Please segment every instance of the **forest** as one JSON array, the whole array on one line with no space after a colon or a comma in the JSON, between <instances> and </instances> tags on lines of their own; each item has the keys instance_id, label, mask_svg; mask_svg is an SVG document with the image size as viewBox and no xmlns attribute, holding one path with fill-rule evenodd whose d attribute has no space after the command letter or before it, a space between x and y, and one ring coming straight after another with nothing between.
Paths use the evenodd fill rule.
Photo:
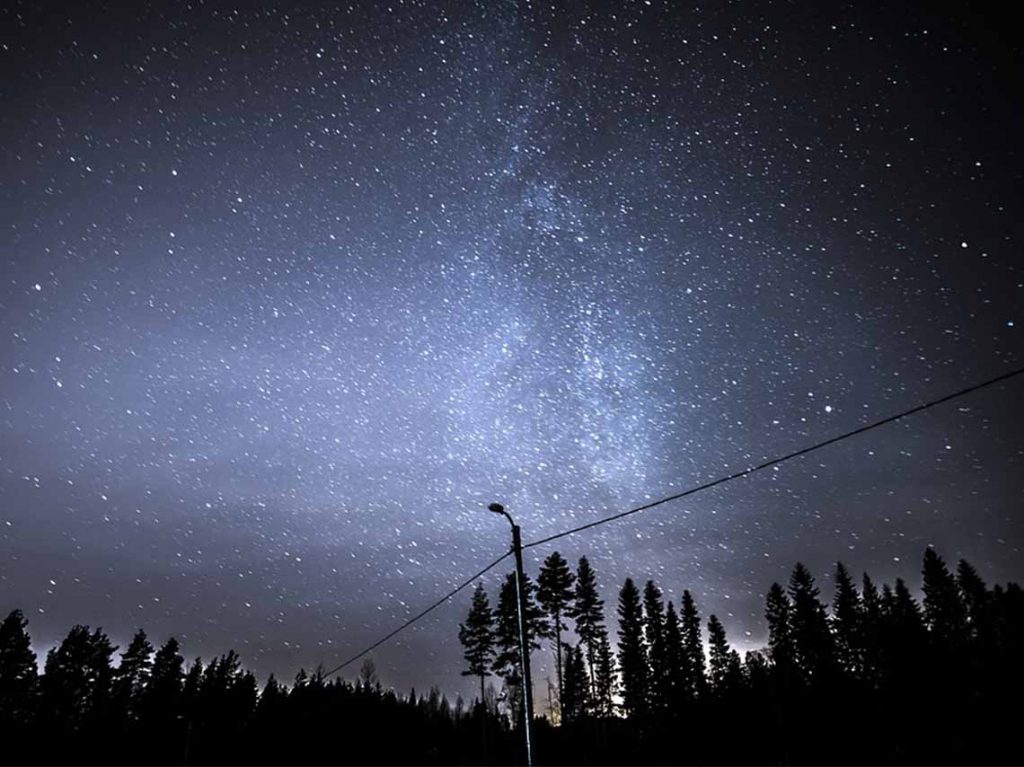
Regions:
<instances>
[{"instance_id":1,"label":"forest","mask_svg":"<svg viewBox=\"0 0 1024 767\"><path fill-rule=\"evenodd\" d=\"M1023 680L1024 597L1018 584L988 586L974 567L962 559L953 569L930 547L923 556L920 602L903 580L877 585L867 573L857 580L837 562L827 603L808 568L797 563L786 585L772 583L765 596L768 646L739 654L716 615L703 618L691 592L683 590L676 606L654 581L625 580L616 597L613 640L596 574L585 556L574 570L557 551L545 559L535 582L526 576L522 585L532 651L552 653L556 675L550 696L533 711L534 759L536 764L857 763L1022 763L1016 703ZM4 763L516 764L524 762L515 575L505 577L495 601L478 585L457 634L466 658L462 674L478 678L480 694L473 702L449 701L438 689L402 694L382 685L369 661L354 681L301 670L289 686L270 676L262 686L233 650L211 660L186 662L174 637L155 648L141 629L120 654L104 631L77 624L46 656L40 673L23 612L14 609L0 625L0 739Z\"/></svg>"}]
</instances>

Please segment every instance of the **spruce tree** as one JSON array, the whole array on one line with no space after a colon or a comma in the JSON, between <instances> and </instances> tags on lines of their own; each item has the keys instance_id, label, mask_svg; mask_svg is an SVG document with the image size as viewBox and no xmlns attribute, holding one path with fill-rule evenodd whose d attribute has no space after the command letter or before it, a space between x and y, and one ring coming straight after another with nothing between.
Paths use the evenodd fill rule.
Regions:
<instances>
[{"instance_id":1,"label":"spruce tree","mask_svg":"<svg viewBox=\"0 0 1024 767\"><path fill-rule=\"evenodd\" d=\"M986 646L992 641L992 628L989 618L991 595L985 583L976 570L967 560L963 559L958 562L956 581L965 609L969 633L971 638L981 642Z\"/></svg>"},{"instance_id":2,"label":"spruce tree","mask_svg":"<svg viewBox=\"0 0 1024 767\"><path fill-rule=\"evenodd\" d=\"M833 602L832 626L835 632L836 646L839 664L844 671L853 676L861 677L863 669L863 608L860 597L849 573L842 562L837 562L835 576L835 596Z\"/></svg>"},{"instance_id":3,"label":"spruce tree","mask_svg":"<svg viewBox=\"0 0 1024 767\"><path fill-rule=\"evenodd\" d=\"M643 595L643 626L644 642L647 658L648 706L655 710L665 707L667 700L666 690L667 682L668 652L666 646L664 631L665 617L661 591L652 580L648 580L645 585Z\"/></svg>"},{"instance_id":4,"label":"spruce tree","mask_svg":"<svg viewBox=\"0 0 1024 767\"><path fill-rule=\"evenodd\" d=\"M701 619L694 600L689 590L683 590L680 608L680 618L682 634L683 669L685 696L690 699L698 697L705 692L707 687L706 664L701 632Z\"/></svg>"},{"instance_id":5,"label":"spruce tree","mask_svg":"<svg viewBox=\"0 0 1024 767\"><path fill-rule=\"evenodd\" d=\"M914 599L902 578L897 578L895 582L895 589L887 599L890 622L904 639L907 648L916 647L920 650L920 644L924 642L925 626L920 606Z\"/></svg>"},{"instance_id":6,"label":"spruce tree","mask_svg":"<svg viewBox=\"0 0 1024 767\"><path fill-rule=\"evenodd\" d=\"M966 617L965 610L956 581L943 560L930 546L925 552L923 560L923 604L925 625L929 630L933 640L938 647L948 650L960 647L966 639Z\"/></svg>"},{"instance_id":7,"label":"spruce tree","mask_svg":"<svg viewBox=\"0 0 1024 767\"><path fill-rule=\"evenodd\" d=\"M791 575L789 591L792 606L791 623L795 662L805 680L820 682L829 676L835 665L835 649L826 614L825 607L819 599L819 591L809 570L801 563L797 563Z\"/></svg>"},{"instance_id":8,"label":"spruce tree","mask_svg":"<svg viewBox=\"0 0 1024 767\"><path fill-rule=\"evenodd\" d=\"M861 637L863 645L863 678L873 687L877 688L882 680L885 650L882 638L883 624L883 604L877 588L868 574L864 572L862 583Z\"/></svg>"},{"instance_id":9,"label":"spruce tree","mask_svg":"<svg viewBox=\"0 0 1024 767\"><path fill-rule=\"evenodd\" d=\"M15 609L0 624L0 728L14 732L14 728L26 724L34 714L34 700L38 683L35 653L31 649L30 637L27 631L27 621L20 610Z\"/></svg>"},{"instance_id":10,"label":"spruce tree","mask_svg":"<svg viewBox=\"0 0 1024 767\"><path fill-rule=\"evenodd\" d=\"M665 662L664 693L666 706L673 710L678 710L687 700L686 690L687 680L684 674L684 668L682 634L674 604L669 600L665 611L664 634Z\"/></svg>"},{"instance_id":11,"label":"spruce tree","mask_svg":"<svg viewBox=\"0 0 1024 767\"><path fill-rule=\"evenodd\" d=\"M576 633L584 648L590 682L594 694L596 658L602 635L607 635L603 609L604 603L599 594L595 574L586 557L581 557L578 563L572 612L570 616L574 619Z\"/></svg>"},{"instance_id":12,"label":"spruce tree","mask_svg":"<svg viewBox=\"0 0 1024 767\"><path fill-rule=\"evenodd\" d=\"M600 716L607 717L614 715L614 696L619 692L619 685L617 679L615 659L611 647L607 631L602 625L597 641L597 647L595 653L595 668L591 700L594 713Z\"/></svg>"},{"instance_id":13,"label":"spruce tree","mask_svg":"<svg viewBox=\"0 0 1024 767\"><path fill-rule=\"evenodd\" d=\"M500 587L497 605L494 615L495 620L494 641L495 653L492 664L492 671L503 679L507 686L518 685L520 661L519 632L515 582L513 575L508 575Z\"/></svg>"},{"instance_id":14,"label":"spruce tree","mask_svg":"<svg viewBox=\"0 0 1024 767\"><path fill-rule=\"evenodd\" d=\"M589 684L582 651L579 645L574 646L567 644L565 656L566 660L564 684L564 689L560 707L562 723L569 723L580 720L589 708L588 701L588 694Z\"/></svg>"},{"instance_id":15,"label":"spruce tree","mask_svg":"<svg viewBox=\"0 0 1024 767\"><path fill-rule=\"evenodd\" d=\"M465 623L460 625L458 637L464 649L464 657L468 665L467 669L461 675L478 676L480 681L480 704L483 705L484 699L485 678L490 675L490 667L494 654L494 614L482 584L478 584L474 592L470 609Z\"/></svg>"},{"instance_id":16,"label":"spruce tree","mask_svg":"<svg viewBox=\"0 0 1024 767\"><path fill-rule=\"evenodd\" d=\"M572 613L575 577L565 559L556 550L545 559L538 576L537 591L537 599L550 621L548 633L552 637L555 650L559 703L564 692L564 682L562 662L562 631L568 628L564 621Z\"/></svg>"},{"instance_id":17,"label":"spruce tree","mask_svg":"<svg viewBox=\"0 0 1024 767\"><path fill-rule=\"evenodd\" d=\"M200 712L200 692L205 671L203 663L200 657L196 657L186 672L182 685L181 704L182 712L187 722L195 722ZM305 671L300 668L300 672L305 678ZM295 683L298 684L298 676Z\"/></svg>"},{"instance_id":18,"label":"spruce tree","mask_svg":"<svg viewBox=\"0 0 1024 767\"><path fill-rule=\"evenodd\" d=\"M644 619L640 593L631 578L627 578L619 594L618 608L619 626L619 666L621 674L623 706L627 716L642 716L647 710L649 690L648 663L643 634Z\"/></svg>"},{"instance_id":19,"label":"spruce tree","mask_svg":"<svg viewBox=\"0 0 1024 767\"><path fill-rule=\"evenodd\" d=\"M711 682L716 694L721 697L725 697L737 691L740 684L742 674L740 657L729 645L724 627L715 615L710 615L707 626L709 641L709 669Z\"/></svg>"},{"instance_id":20,"label":"spruce tree","mask_svg":"<svg viewBox=\"0 0 1024 767\"><path fill-rule=\"evenodd\" d=\"M779 583L773 583L769 590L766 601L766 616L769 632L768 648L771 661L777 673L784 674L790 674L794 661L794 652L791 619L791 605L789 599Z\"/></svg>"}]
</instances>

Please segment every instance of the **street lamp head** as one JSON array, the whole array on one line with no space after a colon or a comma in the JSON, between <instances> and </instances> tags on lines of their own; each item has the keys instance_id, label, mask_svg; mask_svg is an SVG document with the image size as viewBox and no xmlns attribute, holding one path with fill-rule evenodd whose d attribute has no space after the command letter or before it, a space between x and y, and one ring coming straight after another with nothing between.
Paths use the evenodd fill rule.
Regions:
<instances>
[{"instance_id":1,"label":"street lamp head","mask_svg":"<svg viewBox=\"0 0 1024 767\"><path fill-rule=\"evenodd\" d=\"M492 503L488 506L488 510L492 512L502 514L505 512L504 508L501 504L497 503Z\"/></svg>"}]
</instances>

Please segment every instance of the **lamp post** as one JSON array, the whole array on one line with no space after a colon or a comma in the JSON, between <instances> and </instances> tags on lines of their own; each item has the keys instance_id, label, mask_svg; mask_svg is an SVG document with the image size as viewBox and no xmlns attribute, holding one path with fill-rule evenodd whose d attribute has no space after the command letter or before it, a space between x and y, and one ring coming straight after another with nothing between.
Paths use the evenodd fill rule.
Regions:
<instances>
[{"instance_id":1,"label":"lamp post","mask_svg":"<svg viewBox=\"0 0 1024 767\"><path fill-rule=\"evenodd\" d=\"M526 631L525 600L522 588L525 581L523 569L522 548L520 529L500 503L491 503L487 509L491 512L504 515L509 522L512 530L512 545L516 566L516 590L521 666L522 671L523 703L524 713L523 717L527 767L532 767L532 745L531 738L532 706L532 680L530 668L530 656Z\"/></svg>"}]
</instances>

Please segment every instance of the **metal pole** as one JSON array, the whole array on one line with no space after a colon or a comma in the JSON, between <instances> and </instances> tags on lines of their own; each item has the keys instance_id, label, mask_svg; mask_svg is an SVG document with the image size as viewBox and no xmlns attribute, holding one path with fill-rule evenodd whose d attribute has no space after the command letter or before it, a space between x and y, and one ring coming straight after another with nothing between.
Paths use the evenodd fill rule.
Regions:
<instances>
[{"instance_id":1,"label":"metal pole","mask_svg":"<svg viewBox=\"0 0 1024 767\"><path fill-rule=\"evenodd\" d=\"M525 581L523 569L521 535L519 526L512 522L513 548L516 564L516 589L522 675L524 718L524 729L527 767L532 767L532 748L531 735L532 713L532 679L530 667L530 654L527 640L524 596L522 592L522 585Z\"/></svg>"}]
</instances>

